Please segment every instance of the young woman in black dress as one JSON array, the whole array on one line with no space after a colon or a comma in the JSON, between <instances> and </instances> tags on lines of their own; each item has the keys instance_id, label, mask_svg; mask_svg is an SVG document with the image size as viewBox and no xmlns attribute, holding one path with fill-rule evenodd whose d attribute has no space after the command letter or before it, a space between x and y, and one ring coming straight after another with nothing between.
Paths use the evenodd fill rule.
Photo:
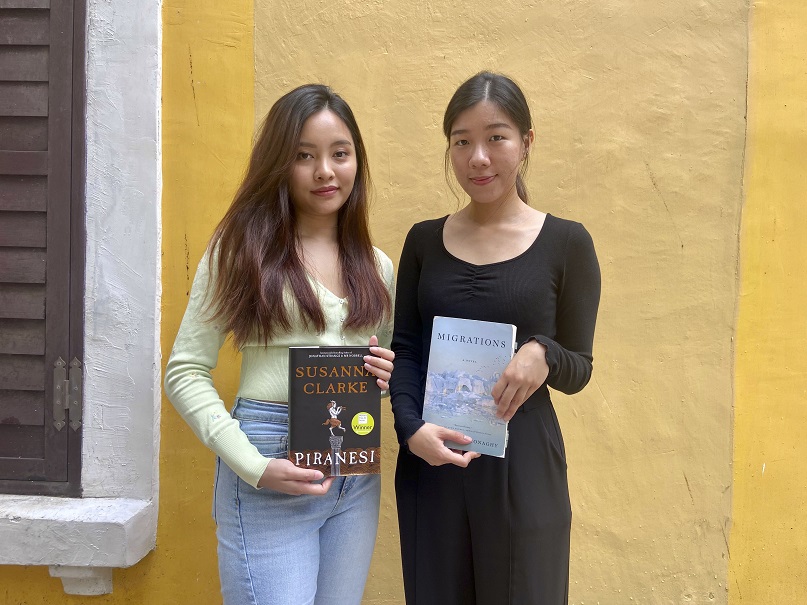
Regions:
<instances>
[{"instance_id":1,"label":"young woman in black dress","mask_svg":"<svg viewBox=\"0 0 807 605\"><path fill-rule=\"evenodd\" d=\"M600 272L591 237L582 225L530 208L522 176L534 139L528 103L519 87L506 76L483 72L462 83L448 104L443 125L448 142L447 159L470 202L454 215L414 224L407 237L399 264L393 344L397 364L390 383L396 432L401 446L395 478L407 605L560 605L568 602L569 543L571 515L563 441L548 387L570 394L581 390L591 377L593 336L600 293ZM492 391L500 417L509 420L509 442L504 459L447 449L445 440L468 443L470 438L421 420L432 320L437 315L516 324L519 348Z\"/></svg>"}]
</instances>

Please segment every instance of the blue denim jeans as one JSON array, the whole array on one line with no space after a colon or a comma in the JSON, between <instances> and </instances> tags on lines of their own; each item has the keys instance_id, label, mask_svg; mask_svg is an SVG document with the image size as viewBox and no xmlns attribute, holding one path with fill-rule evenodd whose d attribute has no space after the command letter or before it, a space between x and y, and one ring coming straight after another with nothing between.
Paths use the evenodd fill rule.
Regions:
<instances>
[{"instance_id":1,"label":"blue denim jeans","mask_svg":"<svg viewBox=\"0 0 807 605\"><path fill-rule=\"evenodd\" d=\"M292 496L269 489L257 490L239 478L218 459L213 511L217 526L219 568L224 605L360 605L375 541L379 513L380 475L337 477L325 496ZM251 441L265 457L287 458L288 415L286 405L237 398L232 414Z\"/></svg>"}]
</instances>

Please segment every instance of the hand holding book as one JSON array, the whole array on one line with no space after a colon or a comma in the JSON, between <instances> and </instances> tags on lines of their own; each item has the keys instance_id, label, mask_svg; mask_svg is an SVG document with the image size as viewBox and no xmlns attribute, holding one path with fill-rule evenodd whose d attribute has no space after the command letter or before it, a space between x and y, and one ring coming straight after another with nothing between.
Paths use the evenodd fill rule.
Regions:
<instances>
[{"instance_id":1,"label":"hand holding book","mask_svg":"<svg viewBox=\"0 0 807 605\"><path fill-rule=\"evenodd\" d=\"M364 367L376 377L379 388L384 391L388 390L389 386L388 382L393 370L393 361L395 356L394 352L389 349L378 346L378 337L374 335L370 337L369 345L371 355L363 357L365 362Z\"/></svg>"},{"instance_id":2,"label":"hand holding book","mask_svg":"<svg viewBox=\"0 0 807 605\"><path fill-rule=\"evenodd\" d=\"M329 489L333 480L332 476L322 481L324 476L322 472L316 470L297 467L290 461L286 459L270 459L265 471L258 483L258 487L271 489L291 495L324 495Z\"/></svg>"},{"instance_id":3,"label":"hand holding book","mask_svg":"<svg viewBox=\"0 0 807 605\"><path fill-rule=\"evenodd\" d=\"M470 461L480 456L477 452L468 451L462 452L448 448L444 442L449 441L466 445L472 442L472 438L459 432L427 422L406 441L410 452L420 457L432 466L439 466L450 463L462 467L467 467Z\"/></svg>"},{"instance_id":4,"label":"hand holding book","mask_svg":"<svg viewBox=\"0 0 807 605\"><path fill-rule=\"evenodd\" d=\"M543 385L549 375L549 369L546 359L546 346L534 340L529 340L520 347L492 389L491 393L497 406L496 416L506 421L510 420L522 404L539 388Z\"/></svg>"}]
</instances>

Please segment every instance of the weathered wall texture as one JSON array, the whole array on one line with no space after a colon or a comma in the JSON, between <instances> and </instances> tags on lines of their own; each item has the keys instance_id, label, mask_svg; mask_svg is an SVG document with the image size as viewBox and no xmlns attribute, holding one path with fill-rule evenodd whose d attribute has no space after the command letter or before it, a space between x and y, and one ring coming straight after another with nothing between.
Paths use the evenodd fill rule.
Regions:
<instances>
[{"instance_id":1,"label":"weathered wall texture","mask_svg":"<svg viewBox=\"0 0 807 605\"><path fill-rule=\"evenodd\" d=\"M781 0L777 2L755 2L752 7L749 82L749 110L745 181L746 193L741 236L741 280L737 334L734 492L731 539L730 598L731 605L768 605L807 603L807 529L804 522L807 503L807 442L804 438L807 425L807 347L807 280L803 277L807 261L807 242L805 238L807 198L807 42L807 5L801 0Z\"/></svg>"},{"instance_id":2,"label":"weathered wall texture","mask_svg":"<svg viewBox=\"0 0 807 605\"><path fill-rule=\"evenodd\" d=\"M368 145L377 194L372 230L379 245L396 260L406 231L414 221L445 214L458 207L443 178L442 111L459 82L483 68L505 71L520 81L533 105L537 141L529 183L537 208L583 222L592 232L603 268L604 290L596 344L594 382L579 396L555 399L567 442L574 520L571 602L632 603L726 602L727 546L731 493L732 338L735 314L737 249L745 123L747 5L743 0L634 2L629 0L542 2L500 0L393 3L356 1L255 1L256 119L288 88L312 80L331 84L352 104ZM391 473L386 474L380 540L366 594L366 603L398 603L400 591ZM391 459L395 441L388 432L386 456Z\"/></svg>"}]
</instances>

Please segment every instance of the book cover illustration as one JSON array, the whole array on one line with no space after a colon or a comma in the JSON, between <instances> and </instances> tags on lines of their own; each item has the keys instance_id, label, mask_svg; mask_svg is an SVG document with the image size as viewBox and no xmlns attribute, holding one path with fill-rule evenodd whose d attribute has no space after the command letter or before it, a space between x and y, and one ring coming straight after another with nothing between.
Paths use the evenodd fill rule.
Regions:
<instances>
[{"instance_id":1,"label":"book cover illustration","mask_svg":"<svg viewBox=\"0 0 807 605\"><path fill-rule=\"evenodd\" d=\"M364 356L369 354L369 347L336 347L289 347L289 458L296 466L319 470L326 476L335 476L380 473L381 418L380 397L381 392L376 383L376 377L364 368Z\"/></svg>"},{"instance_id":2,"label":"book cover illustration","mask_svg":"<svg viewBox=\"0 0 807 605\"><path fill-rule=\"evenodd\" d=\"M433 324L424 400L423 419L428 422L459 431L474 439L468 446L446 441L446 446L457 449L474 451L503 458L507 442L507 422L496 417L496 407L491 391L514 354L516 327L510 324L436 316Z\"/></svg>"}]
</instances>

